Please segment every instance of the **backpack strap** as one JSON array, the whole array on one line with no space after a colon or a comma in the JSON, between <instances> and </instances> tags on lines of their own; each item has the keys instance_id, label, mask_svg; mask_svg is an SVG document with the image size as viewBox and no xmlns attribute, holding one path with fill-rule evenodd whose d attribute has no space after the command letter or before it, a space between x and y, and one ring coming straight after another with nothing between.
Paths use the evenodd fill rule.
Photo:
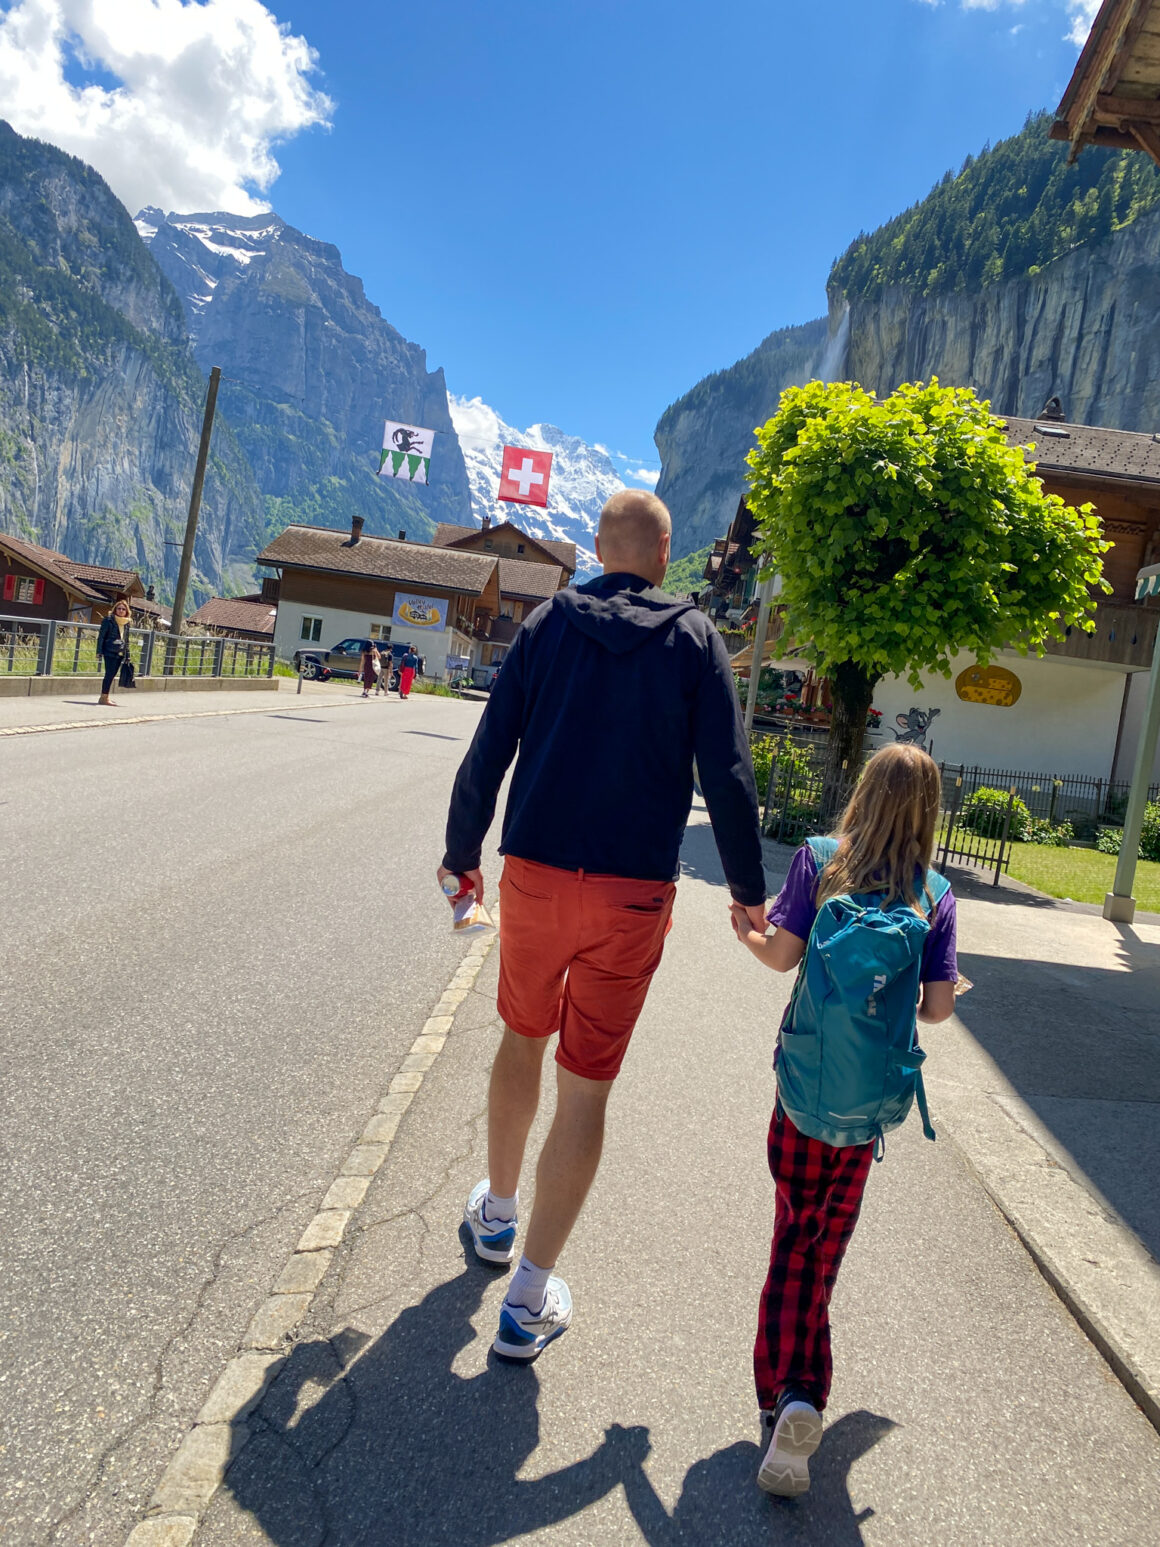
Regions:
<instances>
[{"instance_id":1,"label":"backpack strap","mask_svg":"<svg viewBox=\"0 0 1160 1547\"><path fill-rule=\"evenodd\" d=\"M819 874L832 860L836 854L839 846L839 840L832 837L811 837L805 840L816 862Z\"/></svg>"},{"instance_id":2,"label":"backpack strap","mask_svg":"<svg viewBox=\"0 0 1160 1547\"><path fill-rule=\"evenodd\" d=\"M916 1071L915 1088L915 1097L923 1127L924 1136L931 1141L936 1140L936 1134L931 1123L921 1068Z\"/></svg>"},{"instance_id":3,"label":"backpack strap","mask_svg":"<svg viewBox=\"0 0 1160 1547\"><path fill-rule=\"evenodd\" d=\"M950 882L934 868L927 871L925 879L926 886L929 890L932 900L929 910L926 909L925 896L922 900L925 912L932 913L939 903L951 889Z\"/></svg>"}]
</instances>

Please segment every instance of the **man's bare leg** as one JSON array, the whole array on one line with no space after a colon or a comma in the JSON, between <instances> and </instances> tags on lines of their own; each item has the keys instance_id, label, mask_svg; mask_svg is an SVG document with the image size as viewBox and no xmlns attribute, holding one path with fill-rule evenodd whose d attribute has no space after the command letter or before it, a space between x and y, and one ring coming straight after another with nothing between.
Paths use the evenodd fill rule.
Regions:
<instances>
[{"instance_id":1,"label":"man's bare leg","mask_svg":"<svg viewBox=\"0 0 1160 1547\"><path fill-rule=\"evenodd\" d=\"M535 1202L524 1250L527 1259L541 1269L554 1267L580 1212L598 1168L602 1151L606 1107L612 1086L612 1081L593 1081L579 1076L557 1065L558 1099L556 1113L538 1163Z\"/></svg>"},{"instance_id":2,"label":"man's bare leg","mask_svg":"<svg viewBox=\"0 0 1160 1547\"><path fill-rule=\"evenodd\" d=\"M490 1191L496 1198L512 1197L516 1194L528 1136L538 1108L544 1055L549 1039L523 1037L506 1027L492 1067L488 1106L488 1154Z\"/></svg>"}]
</instances>

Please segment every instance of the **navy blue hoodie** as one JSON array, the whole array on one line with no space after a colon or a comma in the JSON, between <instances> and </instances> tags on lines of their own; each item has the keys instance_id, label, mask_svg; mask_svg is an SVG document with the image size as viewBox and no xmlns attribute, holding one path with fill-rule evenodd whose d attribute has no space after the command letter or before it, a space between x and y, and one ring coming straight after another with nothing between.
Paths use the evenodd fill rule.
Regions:
<instances>
[{"instance_id":1,"label":"navy blue hoodie","mask_svg":"<svg viewBox=\"0 0 1160 1547\"><path fill-rule=\"evenodd\" d=\"M677 601L635 575L610 574L562 591L534 611L518 632L493 686L488 705L456 778L448 818L444 866L457 872L477 868L505 772L519 750L503 824L501 852L568 870L668 882L679 875L679 848L691 806L694 756L731 894L746 906L764 902L765 890L754 774L723 641L705 617L686 601Z\"/></svg>"}]
</instances>

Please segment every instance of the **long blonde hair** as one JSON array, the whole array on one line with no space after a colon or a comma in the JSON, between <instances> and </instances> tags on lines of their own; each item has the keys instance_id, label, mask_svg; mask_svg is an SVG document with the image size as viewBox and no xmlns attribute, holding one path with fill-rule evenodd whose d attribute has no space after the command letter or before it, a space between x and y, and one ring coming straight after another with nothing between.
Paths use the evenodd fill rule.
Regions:
<instances>
[{"instance_id":1,"label":"long blonde hair","mask_svg":"<svg viewBox=\"0 0 1160 1547\"><path fill-rule=\"evenodd\" d=\"M838 852L818 877L816 902L841 893L885 893L888 903L902 897L919 912L916 877L924 877L931 864L940 807L940 777L937 765L923 749L909 743L896 743L881 749L870 759L833 835L839 839ZM923 880L923 890L930 901L930 893Z\"/></svg>"}]
</instances>

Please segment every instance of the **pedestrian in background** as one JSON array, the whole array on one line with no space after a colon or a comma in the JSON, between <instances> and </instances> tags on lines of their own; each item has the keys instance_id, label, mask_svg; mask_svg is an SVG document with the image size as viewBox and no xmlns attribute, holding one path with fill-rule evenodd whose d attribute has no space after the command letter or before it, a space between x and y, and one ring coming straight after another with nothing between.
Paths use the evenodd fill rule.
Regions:
<instances>
[{"instance_id":1,"label":"pedestrian in background","mask_svg":"<svg viewBox=\"0 0 1160 1547\"><path fill-rule=\"evenodd\" d=\"M407 699L411 690L419 664L419 658L412 645L408 643L401 664L399 693L402 699Z\"/></svg>"},{"instance_id":2,"label":"pedestrian in background","mask_svg":"<svg viewBox=\"0 0 1160 1547\"><path fill-rule=\"evenodd\" d=\"M111 613L102 619L97 638L97 653L105 665L99 704L115 707L115 702L111 697L111 688L128 656L129 636L131 613L128 602L121 598L115 604Z\"/></svg>"},{"instance_id":3,"label":"pedestrian in background","mask_svg":"<svg viewBox=\"0 0 1160 1547\"><path fill-rule=\"evenodd\" d=\"M509 649L452 792L441 877L466 875L482 901L481 849L507 768L519 751L503 824L498 1008L505 1027L491 1074L488 1107L488 1176L471 1191L464 1213L479 1258L496 1264L513 1260L520 1172L539 1101L544 1050L557 1031L557 1110L538 1162L535 1203L522 1257L506 1292L493 1348L503 1357L530 1360L571 1324L569 1287L554 1270L600 1164L607 1101L662 954L676 891L680 847L692 801L694 755L730 892L755 929L764 923L765 883L752 764L724 642L707 618L690 604L660 592L669 560L672 520L654 493L624 490L604 505L596 543L603 575L558 592L525 620ZM640 1295L665 1292L641 1282Z\"/></svg>"},{"instance_id":4,"label":"pedestrian in background","mask_svg":"<svg viewBox=\"0 0 1160 1547\"><path fill-rule=\"evenodd\" d=\"M927 1136L933 1139L922 1088L915 1022L944 1022L953 1012L957 978L955 898L945 880L930 868L940 807L940 775L930 755L913 744L895 743L874 754L831 839L811 839L796 852L784 886L767 915L775 933L754 930L744 910L732 908L734 930L758 961L780 973L801 969L782 1022L775 1061L778 1091L768 1138L768 1161L776 1186L775 1222L768 1275L761 1299L753 1368L766 1445L757 1482L766 1492L793 1497L809 1488L808 1461L820 1441L832 1374L829 1305L840 1266L856 1224L873 1154L887 1131L903 1121L916 1095Z\"/></svg>"},{"instance_id":5,"label":"pedestrian in background","mask_svg":"<svg viewBox=\"0 0 1160 1547\"><path fill-rule=\"evenodd\" d=\"M362 698L367 699L375 683L377 675L378 652L373 641L366 641L363 647L360 658L360 679L363 685Z\"/></svg>"}]
</instances>

